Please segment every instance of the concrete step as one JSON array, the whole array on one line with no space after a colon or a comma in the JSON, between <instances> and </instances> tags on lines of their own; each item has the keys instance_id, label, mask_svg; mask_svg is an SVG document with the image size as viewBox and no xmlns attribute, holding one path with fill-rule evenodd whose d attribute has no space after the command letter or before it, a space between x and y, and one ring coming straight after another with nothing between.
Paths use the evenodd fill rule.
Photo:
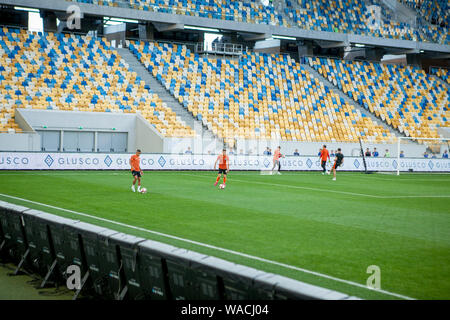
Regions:
<instances>
[{"instance_id":1,"label":"concrete step","mask_svg":"<svg viewBox=\"0 0 450 320\"><path fill-rule=\"evenodd\" d=\"M385 122L381 119L377 117L368 110L367 110L360 104L352 99L346 94L327 79L310 66L306 64L302 64L305 68L308 71L316 78L320 81L331 90L339 95L339 97L343 98L345 102L353 106L361 111L361 113L372 119L375 124L380 124L384 128L390 131L392 135L396 137L401 136L407 136L390 126Z\"/></svg>"},{"instance_id":2,"label":"concrete step","mask_svg":"<svg viewBox=\"0 0 450 320\"><path fill-rule=\"evenodd\" d=\"M160 83L145 67L128 48L118 48L117 51L121 56L129 65L132 70L136 72L138 76L148 84L153 92L159 96L177 115L177 116L189 126L194 129L197 134L203 139L212 140L218 140L218 144L222 140L215 136L202 122L195 119L193 115L176 100L176 98L164 87Z\"/></svg>"}]
</instances>

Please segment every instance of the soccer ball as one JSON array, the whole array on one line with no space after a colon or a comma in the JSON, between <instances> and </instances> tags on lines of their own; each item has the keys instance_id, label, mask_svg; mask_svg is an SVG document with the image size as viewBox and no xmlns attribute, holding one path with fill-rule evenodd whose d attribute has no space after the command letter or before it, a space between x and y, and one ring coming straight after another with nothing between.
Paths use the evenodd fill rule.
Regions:
<instances>
[{"instance_id":1,"label":"soccer ball","mask_svg":"<svg viewBox=\"0 0 450 320\"><path fill-rule=\"evenodd\" d=\"M142 193L147 193L147 189L145 188L141 188L140 191Z\"/></svg>"},{"instance_id":2,"label":"soccer ball","mask_svg":"<svg viewBox=\"0 0 450 320\"><path fill-rule=\"evenodd\" d=\"M219 187L221 189L225 189L225 184L220 184Z\"/></svg>"}]
</instances>

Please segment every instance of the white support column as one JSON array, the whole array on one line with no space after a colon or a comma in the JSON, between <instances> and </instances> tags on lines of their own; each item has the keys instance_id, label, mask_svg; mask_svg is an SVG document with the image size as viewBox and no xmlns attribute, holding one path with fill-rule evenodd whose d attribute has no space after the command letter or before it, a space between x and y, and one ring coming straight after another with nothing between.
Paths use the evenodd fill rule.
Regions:
<instances>
[{"instance_id":1,"label":"white support column","mask_svg":"<svg viewBox=\"0 0 450 320\"><path fill-rule=\"evenodd\" d=\"M94 152L98 152L98 131L95 131L94 136Z\"/></svg>"},{"instance_id":2,"label":"white support column","mask_svg":"<svg viewBox=\"0 0 450 320\"><path fill-rule=\"evenodd\" d=\"M61 130L60 133L60 141L59 152L64 152L64 130Z\"/></svg>"}]
</instances>

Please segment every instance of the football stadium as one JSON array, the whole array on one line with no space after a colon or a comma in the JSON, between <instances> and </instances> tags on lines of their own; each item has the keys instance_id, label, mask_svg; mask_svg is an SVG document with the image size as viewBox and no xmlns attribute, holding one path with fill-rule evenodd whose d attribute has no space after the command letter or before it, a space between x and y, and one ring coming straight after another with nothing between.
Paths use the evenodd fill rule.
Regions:
<instances>
[{"instance_id":1,"label":"football stadium","mask_svg":"<svg viewBox=\"0 0 450 320\"><path fill-rule=\"evenodd\" d=\"M0 0L0 300L235 300L450 300L450 62L450 15L449 0L107 0ZM253 308L253 313L264 314L265 308Z\"/></svg>"}]
</instances>

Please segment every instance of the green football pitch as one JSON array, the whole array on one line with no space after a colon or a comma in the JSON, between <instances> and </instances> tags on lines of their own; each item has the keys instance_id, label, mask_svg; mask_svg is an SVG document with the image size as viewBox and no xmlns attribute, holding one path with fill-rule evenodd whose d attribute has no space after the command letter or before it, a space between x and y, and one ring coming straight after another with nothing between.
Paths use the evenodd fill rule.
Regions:
<instances>
[{"instance_id":1,"label":"green football pitch","mask_svg":"<svg viewBox=\"0 0 450 320\"><path fill-rule=\"evenodd\" d=\"M450 174L405 174L400 176L379 174L339 173L337 181L332 181L331 176L318 173L295 172L278 175L261 175L257 172L230 172L225 191L213 186L216 172L144 172L143 185L149 190L147 194L133 193L130 188L132 178L130 172L116 171L24 172L2 171L0 175L0 200L19 204L110 228L119 231L167 243L313 284L336 290L366 299L450 299ZM369 289L366 285L369 275L367 268L374 265L380 268L380 290Z\"/></svg>"}]
</instances>

